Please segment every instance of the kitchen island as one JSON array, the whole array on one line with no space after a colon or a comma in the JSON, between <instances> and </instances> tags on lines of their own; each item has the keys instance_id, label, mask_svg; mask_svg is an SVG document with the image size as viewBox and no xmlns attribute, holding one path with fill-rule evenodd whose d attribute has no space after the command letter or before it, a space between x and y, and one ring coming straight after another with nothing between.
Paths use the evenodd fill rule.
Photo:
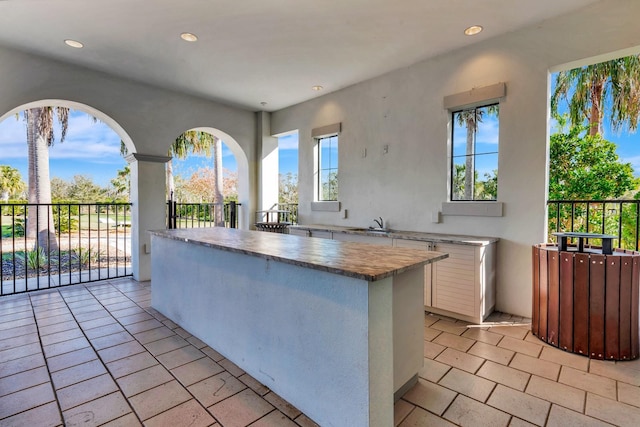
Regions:
<instances>
[{"instance_id":1,"label":"kitchen island","mask_svg":"<svg viewBox=\"0 0 640 427\"><path fill-rule=\"evenodd\" d=\"M417 373L423 362L423 265L446 258L446 254L423 250L367 245L251 231L214 228L152 231L152 306L219 352L321 425L393 426L393 402L417 381Z\"/></svg>"}]
</instances>

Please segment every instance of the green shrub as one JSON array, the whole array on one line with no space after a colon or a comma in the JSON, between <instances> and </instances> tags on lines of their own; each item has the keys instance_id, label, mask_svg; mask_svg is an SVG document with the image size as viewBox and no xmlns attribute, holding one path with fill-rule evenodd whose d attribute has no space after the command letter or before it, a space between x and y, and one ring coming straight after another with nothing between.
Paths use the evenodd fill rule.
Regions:
<instances>
[{"instance_id":1,"label":"green shrub","mask_svg":"<svg viewBox=\"0 0 640 427\"><path fill-rule=\"evenodd\" d=\"M26 252L24 256L25 256L25 261L28 268L34 270L38 270L47 266L47 256L45 250L42 248L38 248Z\"/></svg>"}]
</instances>

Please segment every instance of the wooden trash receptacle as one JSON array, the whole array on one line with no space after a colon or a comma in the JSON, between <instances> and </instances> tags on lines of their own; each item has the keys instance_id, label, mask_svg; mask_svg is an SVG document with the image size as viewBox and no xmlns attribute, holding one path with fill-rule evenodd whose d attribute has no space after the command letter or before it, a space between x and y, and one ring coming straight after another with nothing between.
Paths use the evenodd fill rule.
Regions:
<instances>
[{"instance_id":1,"label":"wooden trash receptacle","mask_svg":"<svg viewBox=\"0 0 640 427\"><path fill-rule=\"evenodd\" d=\"M559 251L556 244L540 244L533 246L533 296L532 333L544 342L564 350L597 359L616 360L631 360L639 357L639 312L640 252L617 250L606 256L595 248L584 252L568 251Z\"/></svg>"}]
</instances>

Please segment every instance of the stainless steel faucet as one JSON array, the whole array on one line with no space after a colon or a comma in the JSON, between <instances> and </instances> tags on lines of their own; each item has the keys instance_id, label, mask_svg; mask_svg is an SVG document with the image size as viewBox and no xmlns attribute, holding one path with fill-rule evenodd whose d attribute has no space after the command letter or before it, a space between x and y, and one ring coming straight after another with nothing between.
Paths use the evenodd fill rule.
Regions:
<instances>
[{"instance_id":1,"label":"stainless steel faucet","mask_svg":"<svg viewBox=\"0 0 640 427\"><path fill-rule=\"evenodd\" d=\"M379 227L379 228L383 229L384 227L384 222L382 217L379 217L379 219L374 219L374 221Z\"/></svg>"}]
</instances>

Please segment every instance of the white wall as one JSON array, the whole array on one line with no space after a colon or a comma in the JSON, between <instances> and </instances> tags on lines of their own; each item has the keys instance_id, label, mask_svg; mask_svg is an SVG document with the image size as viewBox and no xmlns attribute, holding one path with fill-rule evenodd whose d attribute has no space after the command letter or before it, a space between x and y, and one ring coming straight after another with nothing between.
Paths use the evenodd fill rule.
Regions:
<instances>
[{"instance_id":1,"label":"white wall","mask_svg":"<svg viewBox=\"0 0 640 427\"><path fill-rule=\"evenodd\" d=\"M276 134L299 128L299 172L300 222L362 226L372 225L372 219L382 216L390 228L442 233L489 235L499 237L497 266L497 310L529 316L531 312L531 245L545 240L546 186L548 139L548 99L549 69L568 63L603 55L608 59L619 55L607 55L613 52L631 48L637 52L640 45L640 26L636 23L640 12L640 2L623 0L603 1L570 15L548 21L531 28L488 40L464 49L449 53L289 108L273 113L271 130ZM443 107L443 97L506 81L507 95L500 103L500 136L498 201L504 203L503 217L444 216L440 224L431 223L431 213L441 210L441 204L447 201L448 136L449 114ZM342 121L339 152L340 202L349 212L348 219L342 219L342 212L311 212L310 203L313 199L313 143L310 129ZM389 154L382 155L382 146L389 144ZM361 157L365 147L368 156Z\"/></svg>"},{"instance_id":2,"label":"white wall","mask_svg":"<svg viewBox=\"0 0 640 427\"><path fill-rule=\"evenodd\" d=\"M150 156L166 156L168 148L175 138L187 130L195 128L214 128L231 137L238 144L233 154L246 157L238 160L241 212L240 223L247 227L257 204L256 180L256 120L254 112L230 107L202 99L157 88L20 52L0 46L0 121L26 106L42 100L69 101L74 107L89 106L86 110L111 126L127 144L130 152ZM137 194L147 196L132 200L134 210L146 211L139 203L150 203L155 207L164 206L164 200L149 200L150 195L164 198L164 191L158 191L157 185L164 187L164 180L157 181L154 176L154 180L142 180L138 183ZM138 245L132 248L132 252L143 251L143 244L150 242L146 230L150 228L164 228L164 211L161 215L154 215L155 219L136 224L134 215L133 229L139 234L132 241ZM133 257L146 265L137 266L136 280L148 280L150 269L148 257L143 252ZM144 166L138 169L141 174L146 170Z\"/></svg>"}]
</instances>

